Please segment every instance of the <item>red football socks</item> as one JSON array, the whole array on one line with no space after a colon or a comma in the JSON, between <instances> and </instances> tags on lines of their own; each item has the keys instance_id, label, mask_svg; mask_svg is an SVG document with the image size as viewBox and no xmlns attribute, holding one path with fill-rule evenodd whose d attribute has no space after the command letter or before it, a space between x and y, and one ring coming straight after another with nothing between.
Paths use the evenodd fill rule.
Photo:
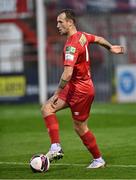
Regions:
<instances>
[{"instance_id":1,"label":"red football socks","mask_svg":"<svg viewBox=\"0 0 136 180\"><path fill-rule=\"evenodd\" d=\"M60 143L59 132L59 127L57 118L55 114L52 114L46 117L44 117L44 121L46 126L48 130L49 135L51 143L51 144L56 143Z\"/></svg>"},{"instance_id":2,"label":"red football socks","mask_svg":"<svg viewBox=\"0 0 136 180\"><path fill-rule=\"evenodd\" d=\"M101 153L100 152L97 143L96 145L96 140L92 132L90 130L88 131L82 136L79 137L82 139L83 143L87 148L92 155L94 159L96 159L100 157L101 157Z\"/></svg>"}]
</instances>

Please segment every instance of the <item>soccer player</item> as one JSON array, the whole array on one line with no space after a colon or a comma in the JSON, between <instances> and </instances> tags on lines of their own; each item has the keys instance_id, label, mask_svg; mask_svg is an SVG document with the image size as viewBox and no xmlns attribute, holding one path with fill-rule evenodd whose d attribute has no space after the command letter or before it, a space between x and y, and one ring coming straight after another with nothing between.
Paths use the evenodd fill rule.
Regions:
<instances>
[{"instance_id":1,"label":"soccer player","mask_svg":"<svg viewBox=\"0 0 136 180\"><path fill-rule=\"evenodd\" d=\"M61 76L58 87L55 92L53 96L42 106L42 113L49 135L51 143L50 149L47 155L51 161L55 159L59 159L63 157L64 154L61 147L59 133L59 127L57 118L55 113L60 110L68 107L71 109L74 126L75 131L79 136L83 143L86 147L93 157L93 160L87 168L99 168L105 166L105 162L103 158L96 142L96 139L94 135L91 131L88 126L88 120L89 114L94 97L95 92L93 83L91 78L90 71L90 60L89 56L88 47L91 43L96 43L104 47L113 53L118 54L124 54L124 48L119 45L113 45L103 38L98 36L83 32L78 31L76 27L76 18L74 12L70 9L63 9L59 14L57 18L57 27L60 35L67 35L67 40L63 52L64 70Z\"/></svg>"}]
</instances>

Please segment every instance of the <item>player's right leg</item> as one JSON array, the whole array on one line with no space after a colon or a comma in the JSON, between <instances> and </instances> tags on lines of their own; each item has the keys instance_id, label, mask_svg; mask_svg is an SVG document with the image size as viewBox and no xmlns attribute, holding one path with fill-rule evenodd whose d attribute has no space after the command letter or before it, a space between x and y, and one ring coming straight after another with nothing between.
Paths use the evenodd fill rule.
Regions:
<instances>
[{"instance_id":1,"label":"player's right leg","mask_svg":"<svg viewBox=\"0 0 136 180\"><path fill-rule=\"evenodd\" d=\"M53 107L52 104L52 98L50 98L42 107L42 113L47 130L48 128L48 133L50 138L51 146L49 151L46 155L49 157L50 161L51 161L62 158L64 155L64 154L61 147L60 143L59 130L59 126L57 118L55 113L60 110L66 108L68 106L66 102L63 100L59 98L58 98L57 102Z\"/></svg>"},{"instance_id":2,"label":"player's right leg","mask_svg":"<svg viewBox=\"0 0 136 180\"><path fill-rule=\"evenodd\" d=\"M75 120L74 118L73 122L74 120L74 128L77 133L85 146L91 154L93 156L93 160L87 168L98 168L103 167L105 166L105 162L101 156L101 153L97 144L96 139L94 135L90 129L88 128L87 121L83 121Z\"/></svg>"},{"instance_id":3,"label":"player's right leg","mask_svg":"<svg viewBox=\"0 0 136 180\"><path fill-rule=\"evenodd\" d=\"M71 109L73 118L74 128L77 133L82 141L83 143L86 147L93 157L93 161L91 163L88 167L89 168L97 168L104 167L105 163L101 156L101 153L97 144L96 139L94 135L90 129L88 128L87 119L88 119L91 106L94 97L92 92L92 96L89 92L86 94L84 94L78 93L76 97L75 95L72 100L73 100L72 103L75 99L75 103L71 104Z\"/></svg>"}]
</instances>

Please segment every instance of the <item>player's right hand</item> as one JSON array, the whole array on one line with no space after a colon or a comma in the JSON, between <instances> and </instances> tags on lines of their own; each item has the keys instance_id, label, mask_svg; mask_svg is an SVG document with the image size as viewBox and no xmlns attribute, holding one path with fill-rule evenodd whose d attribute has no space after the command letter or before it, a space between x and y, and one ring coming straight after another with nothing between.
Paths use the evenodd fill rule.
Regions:
<instances>
[{"instance_id":1,"label":"player's right hand","mask_svg":"<svg viewBox=\"0 0 136 180\"><path fill-rule=\"evenodd\" d=\"M111 46L110 50L112 53L119 54L124 54L125 52L125 50L123 46L118 45L115 45Z\"/></svg>"}]
</instances>

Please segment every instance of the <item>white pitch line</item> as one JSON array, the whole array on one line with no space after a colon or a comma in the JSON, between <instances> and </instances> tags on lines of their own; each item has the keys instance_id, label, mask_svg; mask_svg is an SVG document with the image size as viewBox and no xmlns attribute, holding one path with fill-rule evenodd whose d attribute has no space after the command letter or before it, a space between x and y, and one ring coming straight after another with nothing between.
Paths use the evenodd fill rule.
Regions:
<instances>
[{"instance_id":1,"label":"white pitch line","mask_svg":"<svg viewBox=\"0 0 136 180\"><path fill-rule=\"evenodd\" d=\"M30 163L20 162L0 162L0 164L11 165L28 165Z\"/></svg>"},{"instance_id":2,"label":"white pitch line","mask_svg":"<svg viewBox=\"0 0 136 180\"><path fill-rule=\"evenodd\" d=\"M134 116L136 115L136 111L131 112L133 111L130 111L128 112L129 111L125 112L127 111L116 110L118 109L114 110L110 109L112 110L109 109L108 110L106 109L92 109L92 113L95 114L108 114L119 115L123 115L121 114L125 115L129 115Z\"/></svg>"},{"instance_id":3,"label":"white pitch line","mask_svg":"<svg viewBox=\"0 0 136 180\"><path fill-rule=\"evenodd\" d=\"M74 166L81 167L79 166L84 167L88 166L86 165L88 164L82 164L74 163L76 164L72 163L74 164L66 163L54 163L51 165L56 166ZM109 164L105 166L108 167L113 167L128 168L136 168L136 164L130 165L118 164L120 165L113 164ZM0 165L4 164L3 165L5 164L6 165L29 165L29 163L23 162L0 162Z\"/></svg>"}]
</instances>

